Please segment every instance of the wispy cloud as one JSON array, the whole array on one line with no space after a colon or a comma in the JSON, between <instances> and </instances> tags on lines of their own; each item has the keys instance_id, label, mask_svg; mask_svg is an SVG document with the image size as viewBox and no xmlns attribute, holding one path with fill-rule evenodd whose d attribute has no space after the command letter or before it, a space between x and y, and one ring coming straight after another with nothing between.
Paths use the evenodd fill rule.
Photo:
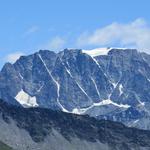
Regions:
<instances>
[{"instance_id":1,"label":"wispy cloud","mask_svg":"<svg viewBox=\"0 0 150 150\"><path fill-rule=\"evenodd\" d=\"M41 46L43 50L44 47L44 49L55 50L59 50L64 47L65 43L66 43L65 39L61 38L63 37L55 36L57 37L52 38L50 41L45 44Z\"/></svg>"},{"instance_id":2,"label":"wispy cloud","mask_svg":"<svg viewBox=\"0 0 150 150\"><path fill-rule=\"evenodd\" d=\"M30 26L32 27L28 28L26 32L25 32L23 36L25 37L30 35L38 31L39 31L39 27L37 26Z\"/></svg>"},{"instance_id":3,"label":"wispy cloud","mask_svg":"<svg viewBox=\"0 0 150 150\"><path fill-rule=\"evenodd\" d=\"M22 52L13 52L15 53L8 54L4 59L5 63L6 62L14 63L17 59L21 58L19 57L25 54Z\"/></svg>"},{"instance_id":4,"label":"wispy cloud","mask_svg":"<svg viewBox=\"0 0 150 150\"><path fill-rule=\"evenodd\" d=\"M132 22L124 24L118 23L116 22L106 26L102 28L96 29L95 31L91 32L85 32L81 34L77 40L77 45L82 46L112 46L117 45L125 47L134 47L139 49L143 49L145 50L150 49L150 27L147 22L143 19L139 18Z\"/></svg>"}]
</instances>

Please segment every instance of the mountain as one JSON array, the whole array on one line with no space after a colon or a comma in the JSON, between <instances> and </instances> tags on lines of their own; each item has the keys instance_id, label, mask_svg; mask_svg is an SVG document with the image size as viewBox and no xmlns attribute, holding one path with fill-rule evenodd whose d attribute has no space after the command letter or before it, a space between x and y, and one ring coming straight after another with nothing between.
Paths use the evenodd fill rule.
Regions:
<instances>
[{"instance_id":1,"label":"mountain","mask_svg":"<svg viewBox=\"0 0 150 150\"><path fill-rule=\"evenodd\" d=\"M44 150L91 150L121 150L149 150L150 144L150 131L142 130L134 128L130 128L120 123L110 121L102 120L98 120L87 115L78 115L66 113L59 111L54 111L49 109L39 108L24 108L8 104L0 99L0 141L4 142L11 147L16 150Z\"/></svg>"},{"instance_id":2,"label":"mountain","mask_svg":"<svg viewBox=\"0 0 150 150\"><path fill-rule=\"evenodd\" d=\"M126 125L143 129L150 129L150 62L150 55L140 52L135 49L107 48L102 49L95 49L90 51L78 49L65 49L57 53L46 50L40 50L40 51L28 56L21 56L14 64L6 63L0 73L0 98L5 100L7 103L18 106L48 108L54 110L60 110L64 112L78 114L82 115L87 114L98 119L106 119L121 122Z\"/></svg>"},{"instance_id":3,"label":"mountain","mask_svg":"<svg viewBox=\"0 0 150 150\"><path fill-rule=\"evenodd\" d=\"M11 148L7 145L2 142L0 142L0 150L14 150Z\"/></svg>"}]
</instances>

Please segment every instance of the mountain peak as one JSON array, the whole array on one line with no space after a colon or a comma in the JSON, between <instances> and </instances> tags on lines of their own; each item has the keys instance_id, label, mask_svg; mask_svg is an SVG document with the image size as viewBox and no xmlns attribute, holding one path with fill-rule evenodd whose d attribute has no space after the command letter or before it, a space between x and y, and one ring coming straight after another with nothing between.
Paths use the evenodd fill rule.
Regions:
<instances>
[{"instance_id":1,"label":"mountain peak","mask_svg":"<svg viewBox=\"0 0 150 150\"><path fill-rule=\"evenodd\" d=\"M142 115L144 118L143 111L148 114L146 107L150 107L149 96L150 98L150 69L149 65L150 61L150 55L139 53L135 49L121 48L98 48L93 50L69 49L65 49L58 53L47 50L41 50L34 54L27 56L23 56L19 58L15 64L6 64L0 73L0 98L1 98L10 103L23 105L25 103L32 107L38 106L44 108L49 108L55 110L60 110L71 113L75 113L84 112L84 113L99 119L104 118L119 121L128 125L138 119L140 119ZM102 102L107 102L106 105L98 105L104 103ZM126 107L118 107L121 106L130 106L130 108ZM141 106L142 112L139 108L139 104ZM140 104L146 103L148 105L142 105ZM125 114L126 118L123 117Z\"/></svg>"}]
</instances>

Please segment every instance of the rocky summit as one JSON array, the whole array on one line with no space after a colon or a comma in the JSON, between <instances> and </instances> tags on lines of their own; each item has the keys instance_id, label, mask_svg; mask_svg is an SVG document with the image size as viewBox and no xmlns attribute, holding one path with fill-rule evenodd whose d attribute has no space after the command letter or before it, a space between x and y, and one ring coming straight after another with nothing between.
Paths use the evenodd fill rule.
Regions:
<instances>
[{"instance_id":1,"label":"rocky summit","mask_svg":"<svg viewBox=\"0 0 150 150\"><path fill-rule=\"evenodd\" d=\"M87 114L98 119L104 119L121 122L126 125L143 129L150 129L150 59L150 55L139 51L135 49L109 48L101 48L88 51L90 50L74 49L65 49L57 53L46 50L40 50L40 51L28 56L21 56L14 64L8 63L5 64L0 73L0 98L9 104L16 105L14 106L27 108L34 107L45 108L70 113L82 115Z\"/></svg>"}]
</instances>

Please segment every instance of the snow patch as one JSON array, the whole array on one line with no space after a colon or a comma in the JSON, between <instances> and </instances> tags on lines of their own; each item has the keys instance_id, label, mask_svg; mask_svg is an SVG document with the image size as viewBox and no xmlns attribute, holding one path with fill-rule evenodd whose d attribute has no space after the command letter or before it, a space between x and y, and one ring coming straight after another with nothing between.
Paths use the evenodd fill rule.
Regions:
<instances>
[{"instance_id":1,"label":"snow patch","mask_svg":"<svg viewBox=\"0 0 150 150\"><path fill-rule=\"evenodd\" d=\"M122 108L127 109L131 106L127 104L118 104L109 99L105 100L104 100L97 103L94 103L90 106L86 108L74 108L72 111L72 113L77 114L82 114L87 113L85 112L93 108L94 107L98 107L108 105L113 105L120 108Z\"/></svg>"},{"instance_id":2,"label":"snow patch","mask_svg":"<svg viewBox=\"0 0 150 150\"><path fill-rule=\"evenodd\" d=\"M109 99L105 100L104 100L98 103L94 103L93 106L100 106L112 104L112 105L123 108L129 108L130 106L126 104L118 104L114 102Z\"/></svg>"},{"instance_id":3,"label":"snow patch","mask_svg":"<svg viewBox=\"0 0 150 150\"><path fill-rule=\"evenodd\" d=\"M77 81L75 81L77 85L84 94L90 99L91 99L85 91Z\"/></svg>"},{"instance_id":4,"label":"snow patch","mask_svg":"<svg viewBox=\"0 0 150 150\"><path fill-rule=\"evenodd\" d=\"M123 93L123 88L122 84L119 85L119 90L121 96Z\"/></svg>"},{"instance_id":5,"label":"snow patch","mask_svg":"<svg viewBox=\"0 0 150 150\"><path fill-rule=\"evenodd\" d=\"M99 56L102 55L107 55L109 51L113 49L120 50L126 50L130 48L113 47L110 48L99 48L88 50L82 50L82 53L85 53L93 57Z\"/></svg>"},{"instance_id":6,"label":"snow patch","mask_svg":"<svg viewBox=\"0 0 150 150\"><path fill-rule=\"evenodd\" d=\"M149 77L147 80L150 82L150 81Z\"/></svg>"},{"instance_id":7,"label":"snow patch","mask_svg":"<svg viewBox=\"0 0 150 150\"><path fill-rule=\"evenodd\" d=\"M122 50L128 50L128 49L132 50L134 48L130 48L120 47L111 47L111 49Z\"/></svg>"},{"instance_id":8,"label":"snow patch","mask_svg":"<svg viewBox=\"0 0 150 150\"><path fill-rule=\"evenodd\" d=\"M19 73L20 78L23 80L24 79L22 75Z\"/></svg>"},{"instance_id":9,"label":"snow patch","mask_svg":"<svg viewBox=\"0 0 150 150\"><path fill-rule=\"evenodd\" d=\"M111 82L114 88L116 88L116 87L118 83Z\"/></svg>"},{"instance_id":10,"label":"snow patch","mask_svg":"<svg viewBox=\"0 0 150 150\"><path fill-rule=\"evenodd\" d=\"M112 48L95 48L97 49L87 50L82 50L82 53L85 53L91 56L92 57L94 57L102 55L107 55L108 53L111 49Z\"/></svg>"},{"instance_id":11,"label":"snow patch","mask_svg":"<svg viewBox=\"0 0 150 150\"><path fill-rule=\"evenodd\" d=\"M145 102L141 102L139 99L138 103L139 102L141 106L145 106Z\"/></svg>"},{"instance_id":12,"label":"snow patch","mask_svg":"<svg viewBox=\"0 0 150 150\"><path fill-rule=\"evenodd\" d=\"M62 63L65 68L65 69L70 76L72 79L73 77L70 71L65 65L61 59L60 57L60 59ZM68 61L67 64L69 67Z\"/></svg>"},{"instance_id":13,"label":"snow patch","mask_svg":"<svg viewBox=\"0 0 150 150\"><path fill-rule=\"evenodd\" d=\"M79 114L79 115L84 113L85 111L85 109L75 108L74 108L71 113L75 114Z\"/></svg>"},{"instance_id":14,"label":"snow patch","mask_svg":"<svg viewBox=\"0 0 150 150\"><path fill-rule=\"evenodd\" d=\"M36 98L34 95L33 97L29 95L25 92L24 93L23 89L19 92L18 93L15 98L23 107L37 107L38 105L36 99Z\"/></svg>"},{"instance_id":15,"label":"snow patch","mask_svg":"<svg viewBox=\"0 0 150 150\"><path fill-rule=\"evenodd\" d=\"M91 77L91 79L94 85L96 90L99 97L100 99L100 94L96 83L94 79Z\"/></svg>"},{"instance_id":16,"label":"snow patch","mask_svg":"<svg viewBox=\"0 0 150 150\"><path fill-rule=\"evenodd\" d=\"M42 89L44 87L44 83L43 85L41 85L39 89L37 90L38 94Z\"/></svg>"},{"instance_id":17,"label":"snow patch","mask_svg":"<svg viewBox=\"0 0 150 150\"><path fill-rule=\"evenodd\" d=\"M136 120L132 123L135 124L140 121L139 120L139 119Z\"/></svg>"}]
</instances>

